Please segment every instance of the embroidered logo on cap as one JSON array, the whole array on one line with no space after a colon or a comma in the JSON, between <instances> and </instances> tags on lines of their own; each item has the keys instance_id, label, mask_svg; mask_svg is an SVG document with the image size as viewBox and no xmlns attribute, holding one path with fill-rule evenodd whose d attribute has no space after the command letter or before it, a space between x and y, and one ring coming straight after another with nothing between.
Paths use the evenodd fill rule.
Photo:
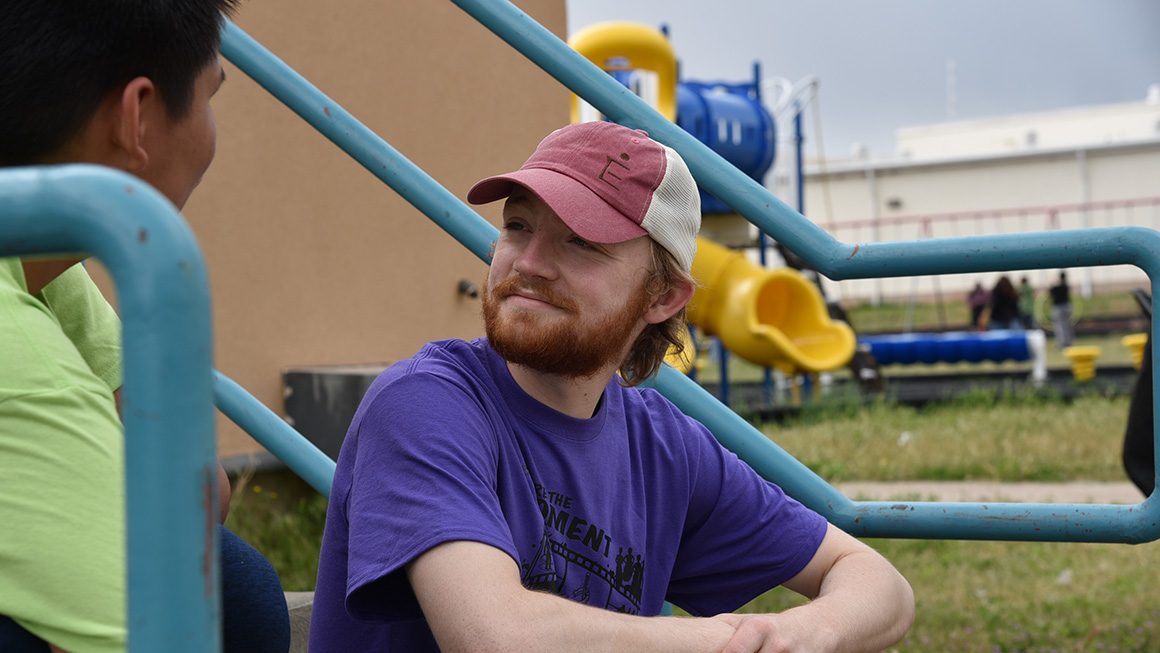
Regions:
<instances>
[{"instance_id":1,"label":"embroidered logo on cap","mask_svg":"<svg viewBox=\"0 0 1160 653\"><path fill-rule=\"evenodd\" d=\"M623 182L623 179L614 173L609 171L610 166L615 163L626 171L632 171L629 167L610 156L606 156L607 161L598 178L603 181L616 190L622 190L614 183L605 177L607 176ZM630 158L627 153L622 153L619 157L627 162Z\"/></svg>"}]
</instances>

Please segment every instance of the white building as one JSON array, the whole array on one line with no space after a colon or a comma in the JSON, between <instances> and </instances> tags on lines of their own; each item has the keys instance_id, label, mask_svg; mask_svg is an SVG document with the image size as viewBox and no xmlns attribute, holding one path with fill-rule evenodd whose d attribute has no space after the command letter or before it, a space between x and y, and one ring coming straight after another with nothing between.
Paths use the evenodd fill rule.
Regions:
<instances>
[{"instance_id":1,"label":"white building","mask_svg":"<svg viewBox=\"0 0 1160 653\"><path fill-rule=\"evenodd\" d=\"M805 215L843 242L856 243L1092 227L1136 225L1160 229L1160 85L1153 85L1144 101L897 129L895 157L879 161L863 156L841 161L807 162L805 173ZM847 300L868 298L872 301L939 294L947 298L962 295L979 280L989 287L1000 274L996 273L904 279L850 280L828 285ZM1131 265L1075 270L1068 276L1086 296L1095 290L1147 285L1145 273ZM1028 272L1033 285L1044 287L1057 279L1056 269ZM1023 273L1010 273L1016 282Z\"/></svg>"}]
</instances>

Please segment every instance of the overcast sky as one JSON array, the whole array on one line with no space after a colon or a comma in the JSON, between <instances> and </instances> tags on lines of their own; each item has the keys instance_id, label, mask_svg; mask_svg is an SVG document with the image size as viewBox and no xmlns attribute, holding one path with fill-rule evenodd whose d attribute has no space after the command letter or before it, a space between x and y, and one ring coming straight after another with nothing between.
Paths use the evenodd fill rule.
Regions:
<instances>
[{"instance_id":1,"label":"overcast sky","mask_svg":"<svg viewBox=\"0 0 1160 653\"><path fill-rule=\"evenodd\" d=\"M948 119L947 61L956 62L954 116L960 120L1099 104L1143 101L1150 84L1160 83L1160 2L1151 0L844 0L568 0L569 32L603 20L628 20L656 26L666 23L685 80L751 81L753 61L761 62L763 77L782 77L794 81L811 74L820 77L819 107L825 151L832 156L847 156L853 143L865 143L876 158L892 154L894 128L935 123ZM807 154L817 152L810 107L806 114Z\"/></svg>"}]
</instances>

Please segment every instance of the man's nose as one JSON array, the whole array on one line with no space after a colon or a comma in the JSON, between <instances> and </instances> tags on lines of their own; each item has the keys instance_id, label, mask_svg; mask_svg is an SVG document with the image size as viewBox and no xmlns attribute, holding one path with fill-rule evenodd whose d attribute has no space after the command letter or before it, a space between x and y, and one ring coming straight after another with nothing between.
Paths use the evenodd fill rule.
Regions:
<instances>
[{"instance_id":1,"label":"man's nose","mask_svg":"<svg viewBox=\"0 0 1160 653\"><path fill-rule=\"evenodd\" d=\"M557 250L548 236L538 232L532 236L515 261L513 267L520 275L528 277L539 277L547 279L553 279L557 276L556 259Z\"/></svg>"}]
</instances>

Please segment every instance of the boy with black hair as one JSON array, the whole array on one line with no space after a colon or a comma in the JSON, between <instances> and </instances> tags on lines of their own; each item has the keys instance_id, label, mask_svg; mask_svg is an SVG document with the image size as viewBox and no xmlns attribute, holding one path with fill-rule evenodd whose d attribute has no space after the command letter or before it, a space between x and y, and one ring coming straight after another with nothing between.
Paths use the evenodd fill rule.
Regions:
<instances>
[{"instance_id":1,"label":"boy with black hair","mask_svg":"<svg viewBox=\"0 0 1160 653\"><path fill-rule=\"evenodd\" d=\"M120 322L76 259L0 259L0 508L5 534L0 540L0 644L2 651L124 651L127 641L123 437L117 398L120 381ZM225 79L218 56L223 13L232 12L237 0L43 0L20 2L8 0L0 10L0 166L91 162L127 171L150 183L181 209L213 159L217 133L209 101ZM289 623L281 588L267 560L225 528L220 527L225 650L286 651L289 645ZM220 472L222 519L228 506L229 484Z\"/></svg>"}]
</instances>

